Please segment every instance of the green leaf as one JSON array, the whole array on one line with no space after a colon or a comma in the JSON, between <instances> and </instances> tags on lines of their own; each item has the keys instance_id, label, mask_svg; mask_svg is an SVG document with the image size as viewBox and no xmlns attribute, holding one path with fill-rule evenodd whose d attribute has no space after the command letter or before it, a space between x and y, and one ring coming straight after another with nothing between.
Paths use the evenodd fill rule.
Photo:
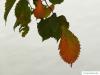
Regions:
<instances>
[{"instance_id":1,"label":"green leaf","mask_svg":"<svg viewBox=\"0 0 100 75\"><path fill-rule=\"evenodd\" d=\"M61 31L60 27L61 29L60 25L61 27L61 25L58 20L58 18L55 12L48 20L48 23L50 27L49 27L51 30L52 35L50 36L54 38L58 41L60 39Z\"/></svg>"},{"instance_id":2,"label":"green leaf","mask_svg":"<svg viewBox=\"0 0 100 75\"><path fill-rule=\"evenodd\" d=\"M51 37L51 29L49 28L50 26L48 24L48 20L47 19L45 20L42 19L38 24L37 26L38 30L39 33L42 38L43 41Z\"/></svg>"},{"instance_id":3,"label":"green leaf","mask_svg":"<svg viewBox=\"0 0 100 75\"><path fill-rule=\"evenodd\" d=\"M38 31L40 35L41 36L43 41L51 37L53 37L58 41L60 37L60 27L58 22L57 21L57 17L55 13L52 15L52 16L44 20L41 20L38 24L37 29L38 27Z\"/></svg>"},{"instance_id":4,"label":"green leaf","mask_svg":"<svg viewBox=\"0 0 100 75\"><path fill-rule=\"evenodd\" d=\"M16 0L6 0L5 7L4 17L5 21L7 21L7 17L10 11L14 4Z\"/></svg>"},{"instance_id":5,"label":"green leaf","mask_svg":"<svg viewBox=\"0 0 100 75\"><path fill-rule=\"evenodd\" d=\"M16 21L15 26L14 24L14 29L18 26L20 26L19 31L20 32L22 33L22 37L23 37L28 33L29 29L28 24L30 23L31 19L31 13L32 11L28 5L30 5L27 3L30 3L26 0L20 0L17 4L15 8L15 15L17 20ZM21 30L20 31L20 29L21 29Z\"/></svg>"},{"instance_id":6,"label":"green leaf","mask_svg":"<svg viewBox=\"0 0 100 75\"><path fill-rule=\"evenodd\" d=\"M61 26L64 26L67 31L69 27L69 22L67 22L66 18L62 15L58 17L57 17L56 13L53 13L51 17L47 18L44 20L43 19L39 22L37 26L38 30L39 33L42 38L43 41L50 38L50 37L54 38L58 41L60 39L62 31L61 28Z\"/></svg>"},{"instance_id":7,"label":"green leaf","mask_svg":"<svg viewBox=\"0 0 100 75\"><path fill-rule=\"evenodd\" d=\"M18 20L20 23L20 24L24 25L28 25L29 22L30 24L31 18L31 12L32 12L29 6L28 5L28 1L26 0L20 0L17 4L15 10L15 15Z\"/></svg>"},{"instance_id":8,"label":"green leaf","mask_svg":"<svg viewBox=\"0 0 100 75\"><path fill-rule=\"evenodd\" d=\"M58 22L57 21L57 17L55 13L50 17L45 19L46 20L41 20L38 24L37 26L38 30L39 33L42 38L43 41L51 37L53 37L57 40L59 40L60 36L60 27Z\"/></svg>"},{"instance_id":9,"label":"green leaf","mask_svg":"<svg viewBox=\"0 0 100 75\"><path fill-rule=\"evenodd\" d=\"M56 4L60 4L65 0L49 0L51 3Z\"/></svg>"},{"instance_id":10,"label":"green leaf","mask_svg":"<svg viewBox=\"0 0 100 75\"><path fill-rule=\"evenodd\" d=\"M59 25L63 25L66 29L69 29L69 23L64 15L62 15L58 17L58 22L61 24Z\"/></svg>"}]
</instances>

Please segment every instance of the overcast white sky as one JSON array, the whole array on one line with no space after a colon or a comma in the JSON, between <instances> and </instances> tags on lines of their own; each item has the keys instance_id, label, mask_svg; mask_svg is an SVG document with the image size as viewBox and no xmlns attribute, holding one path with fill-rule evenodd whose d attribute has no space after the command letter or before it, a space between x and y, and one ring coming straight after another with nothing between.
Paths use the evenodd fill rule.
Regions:
<instances>
[{"instance_id":1,"label":"overcast white sky","mask_svg":"<svg viewBox=\"0 0 100 75\"><path fill-rule=\"evenodd\" d=\"M54 39L50 39L45 41L46 42L41 42L41 38L38 34L36 24L34 19L30 24L31 29L27 36L25 38L21 38L20 34L19 34L17 29L15 33L13 30L13 25L15 21L15 19L13 11L13 9L9 15L7 25L5 28L5 23L3 18L4 8L4 0L0 0L0 75L81 75L81 71L90 70L88 71L95 70L100 70L100 28L100 0L65 0L65 2L61 5L56 6L56 10L59 15L64 14L70 23L70 30L80 39L81 45L81 53L79 59L74 63L73 68L72 68L62 60L59 55L59 51L56 49L58 48L57 43Z\"/></svg>"}]
</instances>

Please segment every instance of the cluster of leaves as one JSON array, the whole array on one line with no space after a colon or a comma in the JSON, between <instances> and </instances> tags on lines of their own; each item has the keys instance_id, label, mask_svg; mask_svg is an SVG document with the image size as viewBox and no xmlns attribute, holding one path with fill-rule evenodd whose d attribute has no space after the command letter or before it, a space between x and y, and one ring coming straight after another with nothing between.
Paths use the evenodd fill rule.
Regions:
<instances>
[{"instance_id":1,"label":"cluster of leaves","mask_svg":"<svg viewBox=\"0 0 100 75\"><path fill-rule=\"evenodd\" d=\"M22 35L22 37L25 37L29 30L29 24L31 21L31 17L33 14L36 19L40 19L40 20L37 24L38 32L41 37L42 37L42 41L46 40L50 38L53 38L57 40L58 42L60 39L59 46L60 51L59 52L62 59L66 62L72 66L73 63L75 62L79 55L80 51L80 44L78 39L69 29L69 22L67 21L65 16L63 15L57 16L56 13L53 12L54 9L56 4L60 4L65 0L50 0L48 1L52 4L50 5L49 6L46 0L41 1L43 0L33 0L33 5L35 6L34 10L31 6L29 1L27 0L19 0L15 7L15 11L16 21L14 25L14 31L15 29L15 28L19 26L19 31ZM14 4L15 4L16 0L6 0L5 6L5 10L4 17L5 21L7 21L7 17L10 11ZM45 1L45 5L41 2Z\"/></svg>"}]
</instances>

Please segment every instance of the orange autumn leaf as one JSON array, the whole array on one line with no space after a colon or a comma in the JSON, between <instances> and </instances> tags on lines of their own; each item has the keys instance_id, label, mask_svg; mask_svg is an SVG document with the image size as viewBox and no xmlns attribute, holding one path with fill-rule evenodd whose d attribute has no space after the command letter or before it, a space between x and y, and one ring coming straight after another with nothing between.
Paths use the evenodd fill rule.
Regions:
<instances>
[{"instance_id":1,"label":"orange autumn leaf","mask_svg":"<svg viewBox=\"0 0 100 75\"><path fill-rule=\"evenodd\" d=\"M73 33L68 30L64 30L63 29L62 34L59 46L60 52L59 52L62 59L69 64L71 64L71 68L72 66L72 65L77 59L79 55L80 51L80 46L79 42L77 38Z\"/></svg>"},{"instance_id":2,"label":"orange autumn leaf","mask_svg":"<svg viewBox=\"0 0 100 75\"><path fill-rule=\"evenodd\" d=\"M36 9L35 7L33 14L34 12L34 15L37 19L41 19L45 17L45 9L43 5L41 0L37 0Z\"/></svg>"}]
</instances>

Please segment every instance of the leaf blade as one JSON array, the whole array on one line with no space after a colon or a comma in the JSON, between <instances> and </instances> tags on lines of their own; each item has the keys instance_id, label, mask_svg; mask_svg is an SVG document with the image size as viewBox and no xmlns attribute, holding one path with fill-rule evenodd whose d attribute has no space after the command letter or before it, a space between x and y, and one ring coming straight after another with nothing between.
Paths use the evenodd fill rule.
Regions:
<instances>
[{"instance_id":1,"label":"leaf blade","mask_svg":"<svg viewBox=\"0 0 100 75\"><path fill-rule=\"evenodd\" d=\"M31 16L32 14L31 13L32 11L28 5L30 3L26 0L20 0L17 4L15 8L15 15L18 23L15 23L14 28L17 28L15 27L20 26L19 31L20 33L21 31L22 37L26 37L25 36L28 32L29 31L29 27L28 24L29 24L31 20Z\"/></svg>"},{"instance_id":2,"label":"leaf blade","mask_svg":"<svg viewBox=\"0 0 100 75\"><path fill-rule=\"evenodd\" d=\"M79 56L80 52L80 44L78 39L71 31L67 30L63 27L62 30L62 34L59 46L60 52L59 53L61 57L66 63L71 64L72 67L72 64L76 61Z\"/></svg>"},{"instance_id":3,"label":"leaf blade","mask_svg":"<svg viewBox=\"0 0 100 75\"><path fill-rule=\"evenodd\" d=\"M11 9L16 1L17 0L6 0L5 6L4 19L6 21L7 21L7 17Z\"/></svg>"}]
</instances>

